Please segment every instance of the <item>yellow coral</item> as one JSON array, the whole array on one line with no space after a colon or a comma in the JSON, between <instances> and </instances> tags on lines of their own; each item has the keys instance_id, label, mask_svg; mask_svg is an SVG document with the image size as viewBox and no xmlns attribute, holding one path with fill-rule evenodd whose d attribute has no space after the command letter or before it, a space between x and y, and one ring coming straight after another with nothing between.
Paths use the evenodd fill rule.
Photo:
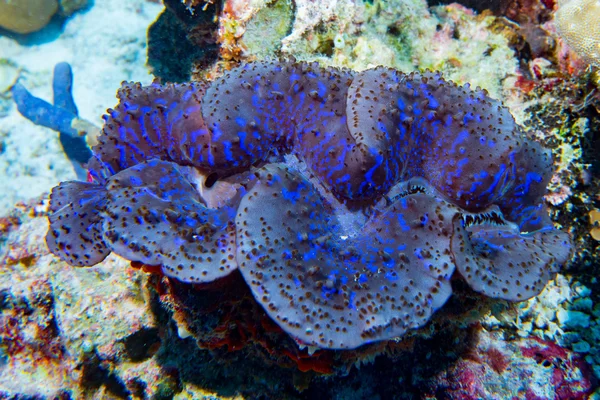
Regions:
<instances>
[{"instance_id":1,"label":"yellow coral","mask_svg":"<svg viewBox=\"0 0 600 400\"><path fill-rule=\"evenodd\" d=\"M569 46L582 58L591 64L600 67L600 22L600 0L564 0L559 2L559 8L555 15L556 26L559 33Z\"/></svg>"}]
</instances>

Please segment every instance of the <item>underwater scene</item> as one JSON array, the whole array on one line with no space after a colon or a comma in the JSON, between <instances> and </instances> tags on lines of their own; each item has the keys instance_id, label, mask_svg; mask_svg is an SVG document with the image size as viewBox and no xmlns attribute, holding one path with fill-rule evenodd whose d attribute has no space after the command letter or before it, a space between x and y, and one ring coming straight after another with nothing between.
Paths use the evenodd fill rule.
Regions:
<instances>
[{"instance_id":1,"label":"underwater scene","mask_svg":"<svg viewBox=\"0 0 600 400\"><path fill-rule=\"evenodd\" d=\"M316 399L539 400L600 399L600 0L0 0L0 399Z\"/></svg>"}]
</instances>

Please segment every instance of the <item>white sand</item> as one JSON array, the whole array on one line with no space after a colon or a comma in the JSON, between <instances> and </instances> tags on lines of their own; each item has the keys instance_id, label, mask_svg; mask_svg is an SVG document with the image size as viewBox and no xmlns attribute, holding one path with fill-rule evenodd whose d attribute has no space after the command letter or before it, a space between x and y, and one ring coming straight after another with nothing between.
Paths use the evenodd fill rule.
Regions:
<instances>
[{"instance_id":1,"label":"white sand","mask_svg":"<svg viewBox=\"0 0 600 400\"><path fill-rule=\"evenodd\" d=\"M34 46L23 46L8 37L0 37L0 59L8 59L23 69L20 80L34 95L51 102L52 96L51 83L53 67L57 62L66 61L72 65L74 76L74 97L81 117L101 126L101 117L107 108L116 105L115 93L124 79L149 83L153 79L146 66L146 30L163 9L163 5L143 0L95 0L95 4L89 10L77 13L67 21L62 34L51 42ZM70 163L62 151L57 134L49 129L37 126L22 117L13 105L6 116L0 116L0 215L5 215L16 202L28 199L48 191L60 181L76 178Z\"/></svg>"}]
</instances>

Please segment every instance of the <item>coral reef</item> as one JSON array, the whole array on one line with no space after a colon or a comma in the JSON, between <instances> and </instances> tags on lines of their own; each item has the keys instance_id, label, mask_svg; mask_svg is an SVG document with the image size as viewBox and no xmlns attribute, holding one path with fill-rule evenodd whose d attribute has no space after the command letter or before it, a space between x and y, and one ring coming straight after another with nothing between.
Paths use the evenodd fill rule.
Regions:
<instances>
[{"instance_id":1,"label":"coral reef","mask_svg":"<svg viewBox=\"0 0 600 400\"><path fill-rule=\"evenodd\" d=\"M581 57L589 63L594 65L600 68L600 29L597 22L600 17L600 3L596 0L563 0L559 2L559 7L555 15L555 21L558 32L571 48Z\"/></svg>"},{"instance_id":2,"label":"coral reef","mask_svg":"<svg viewBox=\"0 0 600 400\"><path fill-rule=\"evenodd\" d=\"M0 275L1 310L0 351L2 358L0 381L0 397L6 397L7 392L27 397L44 396L52 398L81 398L85 387L96 387L96 392L109 394L107 380L97 373L93 378L85 376L89 368L83 364L95 354L100 354L103 359L110 359L123 350L119 341L139 331L155 326L152 312L146 307L140 287L146 277L127 268L122 260L112 260L110 266L98 275L83 271L61 268L48 253L43 241L45 223L40 224L46 213L47 203L32 202L27 205L22 204L3 220L2 239L0 243L0 261L4 267Z\"/></svg>"},{"instance_id":3,"label":"coral reef","mask_svg":"<svg viewBox=\"0 0 600 400\"><path fill-rule=\"evenodd\" d=\"M587 216L592 209L598 207L598 200L594 195L600 189L600 182L597 178L600 164L596 155L600 146L600 142L596 133L600 125L600 97L593 79L593 73L580 71L572 76L566 71L561 71L557 59L554 63L544 59L536 59L531 62L531 73L526 79L524 75L518 84L523 109L520 113L523 121L546 147L553 149L554 157L554 173L551 179L545 199L552 207L553 218L562 225L569 227L574 235L577 261L574 265L591 266L597 264L597 256L589 234L590 228Z\"/></svg>"},{"instance_id":4,"label":"coral reef","mask_svg":"<svg viewBox=\"0 0 600 400\"><path fill-rule=\"evenodd\" d=\"M598 398L600 370L600 301L598 220L600 205L600 100L598 78L558 35L553 10L574 2L543 0L465 1L431 8L424 0L254 1L165 0L167 9L152 29L148 57L157 82L197 80L193 84L140 86L128 84L119 93L121 103L107 117L104 142L87 183L62 184L53 194L49 218L62 230L53 250L73 265L100 262L91 269L73 268L52 256L42 242L47 229L46 205L20 206L0 222L1 292L0 397L111 398L492 398ZM328 153L309 134L322 135L337 117L305 112L308 106L335 113L337 109L302 77L302 90L288 92L268 86L283 81L267 70L269 82L257 81L258 97L241 102L250 89L239 81L238 72L252 60L275 60L283 56L361 71L381 64L437 82L425 68L441 71L446 79L483 87L508 107L520 126L511 132L539 155L535 169L542 179L522 203L538 208L533 215L514 210L503 190L479 208L443 185L434 175L460 159L439 158L431 168L417 168L419 152L410 151L397 170L362 190L352 181L345 187L326 173ZM414 295L432 275L453 291L442 307L445 292L431 294L422 314L408 306L399 312L413 315L413 328L404 332L391 322L393 340L354 339L363 345L351 350L322 348L303 336L305 325L335 342L345 334L329 331L343 328L353 304L358 315L387 318L396 298L392 270L404 280L414 265L435 265L450 257L450 269L421 272L407 290ZM507 258L521 260L524 248L547 245L545 232L571 236L574 256L560 271L545 253L535 269L546 288L538 295L520 303L490 298L522 293L504 284ZM83 115L99 115L114 93L101 95L103 78L85 71L99 71L90 51L77 70L77 98ZM11 65L0 71L0 92L12 88L17 74L30 90L43 89L48 76L7 55ZM316 304L328 307L330 329L294 319ZM208 147L176 145L189 142L189 136L172 133L194 126L197 109L203 117L199 127ZM130 52L124 35L109 61L126 60L128 69L143 58ZM382 109L366 107L365 97L374 95L361 88L360 97L338 96L358 102L359 110L387 117L393 101ZM398 223L391 215L402 216L416 237L406 241ZM427 228L449 230L450 237L428 241ZM334 77L362 78L364 73L332 69ZM406 270L385 269L405 255L410 262ZM477 277L491 266L496 274L491 285ZM288 111L276 101L297 106L294 120L286 121ZM394 149L395 155L433 139L428 138ZM89 88L93 88L96 107L85 113ZM410 134L428 125L412 115ZM382 245L404 243L407 248L397 254ZM567 247L554 246L554 258L567 257ZM371 127L357 117L355 131L368 132ZM467 258L476 270L474 280L462 266ZM281 126L294 128L292 135L272 135ZM246 133L243 150L237 149L236 132ZM501 131L515 122L505 109ZM441 109L415 108L436 119ZM487 147L469 142L465 154ZM458 234L468 239L456 246L451 245ZM418 82L398 72L402 82ZM134 16L143 5L129 5ZM450 186L466 178L460 172ZM358 145L385 144L380 139ZM362 152L355 160L369 164ZM356 263L368 265L360 275ZM446 255L432 251L447 246ZM7 141L0 151L15 147Z\"/></svg>"},{"instance_id":5,"label":"coral reef","mask_svg":"<svg viewBox=\"0 0 600 400\"><path fill-rule=\"evenodd\" d=\"M97 268L85 269L72 268L49 253L42 240L47 228L47 199L19 205L8 217L1 220L0 262L5 266L0 272L1 313L2 323L0 347L1 360L0 397L97 398L237 398L257 399L267 397L284 399L329 398L359 399L377 397L395 399L417 398L424 392L444 393L451 386L465 391L482 390L492 398L523 397L530 388L541 398L554 399L545 395L560 387L584 398L598 384L580 356L565 348L529 338L517 338L508 331L482 329L477 321L489 311L489 302L471 291L462 291L460 282L453 282L458 293L434 317L434 327L416 332L411 332L400 341L374 343L352 352L317 350L312 358L267 318L265 312L253 299L248 287L239 276L194 287L165 277L128 267L125 260L110 255ZM460 384L458 377L471 369L485 377L478 386ZM334 380L321 377L324 372L337 374ZM552 376L562 377L560 381L547 378Z\"/></svg>"},{"instance_id":6,"label":"coral reef","mask_svg":"<svg viewBox=\"0 0 600 400\"><path fill-rule=\"evenodd\" d=\"M600 102L592 73L565 69L560 66L560 60L550 56L549 60L534 59L529 89L523 89L525 122L542 142L555 152L555 173L550 183L546 201L551 205L552 218L571 232L575 246L573 261L563 277L551 285L546 298L533 299L520 306L514 317L501 323L503 329L517 328L522 336L536 336L545 340L551 340L584 356L587 362L592 365L596 376L600 377L600 349L598 345L600 336L598 297L599 283L597 278L600 255L598 242L592 236L594 226L590 217L600 204L598 195L600 184L599 176L600 164L597 156L600 143L598 135Z\"/></svg>"},{"instance_id":7,"label":"coral reef","mask_svg":"<svg viewBox=\"0 0 600 400\"><path fill-rule=\"evenodd\" d=\"M461 84L467 83L484 88L494 97L501 98L507 88L504 82L506 78L517 74L517 63L506 36L491 29L496 18L488 14L479 16L459 4L429 8L424 0L401 1L397 0L368 2L349 0L326 2L277 0L244 2L226 1L220 18L219 38L222 61L207 74L211 76L224 65L226 69L242 61L285 55L292 56L299 60L318 61L323 65L350 68L358 71L381 65L407 72L433 69L442 72L446 78ZM206 77L207 73L200 73L193 76Z\"/></svg>"},{"instance_id":8,"label":"coral reef","mask_svg":"<svg viewBox=\"0 0 600 400\"><path fill-rule=\"evenodd\" d=\"M71 162L79 179L87 180L87 171L84 166L92 156L86 138L92 145L100 129L88 121L80 119L72 95L72 83L73 79L70 65L66 63L60 63L55 66L53 82L54 105L31 95L23 85L16 83L12 89L13 98L20 113L35 124L47 127L59 133L59 138L64 151Z\"/></svg>"},{"instance_id":9,"label":"coral reef","mask_svg":"<svg viewBox=\"0 0 600 400\"><path fill-rule=\"evenodd\" d=\"M448 82L435 73L405 75L390 69L381 68L360 72L320 68L318 64L287 62L263 62L244 65L216 82L161 86L125 85L120 92L121 103L109 115L89 166L94 183L66 182L52 191L47 242L51 251L74 266L95 265L112 251L132 261L159 267L162 273L182 281L202 283L225 277L238 267L256 299L276 323L299 342L322 348L355 348L372 341L387 340L425 324L433 312L446 302L451 292L449 280L456 268L473 289L489 296L517 301L537 295L570 252L569 237L554 229L540 200L551 174L549 153L522 134L507 110L484 93Z\"/></svg>"}]
</instances>

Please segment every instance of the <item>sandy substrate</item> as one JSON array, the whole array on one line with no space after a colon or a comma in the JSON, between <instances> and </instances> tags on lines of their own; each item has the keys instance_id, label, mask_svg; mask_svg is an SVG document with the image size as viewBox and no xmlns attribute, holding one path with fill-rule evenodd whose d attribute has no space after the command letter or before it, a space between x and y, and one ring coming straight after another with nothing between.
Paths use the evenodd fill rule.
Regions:
<instances>
[{"instance_id":1,"label":"sandy substrate","mask_svg":"<svg viewBox=\"0 0 600 400\"><path fill-rule=\"evenodd\" d=\"M67 61L72 65L74 76L74 96L81 117L99 125L106 108L116 105L115 94L123 79L149 83L153 79L146 66L146 30L156 18L164 6L145 0L96 0L90 9L76 14L67 21L61 34L55 40L39 45L25 46L8 37L0 36L0 59L7 60L22 69L19 80L36 96L52 101L51 83L53 66L58 62ZM6 111L0 114L0 215L6 214L16 202L31 198L49 190L61 180L75 179L75 173L63 153L56 133L46 128L36 126L18 113L15 106L4 99Z\"/></svg>"}]
</instances>

